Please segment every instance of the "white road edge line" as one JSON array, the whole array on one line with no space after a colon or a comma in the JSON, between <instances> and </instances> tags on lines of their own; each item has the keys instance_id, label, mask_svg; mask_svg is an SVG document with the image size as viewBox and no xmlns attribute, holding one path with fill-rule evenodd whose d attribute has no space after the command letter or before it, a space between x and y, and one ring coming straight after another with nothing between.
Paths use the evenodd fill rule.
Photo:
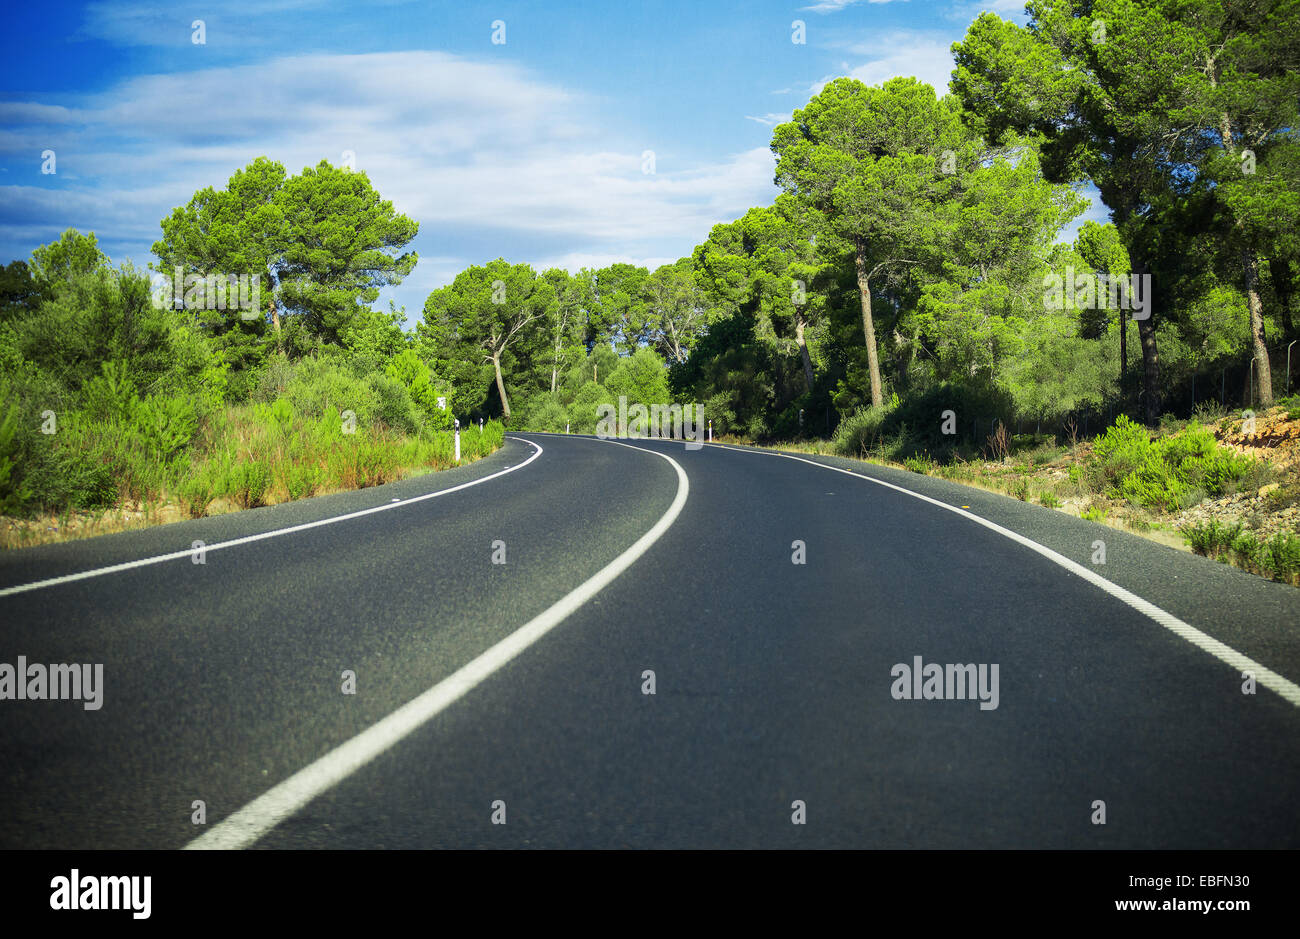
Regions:
<instances>
[{"instance_id":1,"label":"white road edge line","mask_svg":"<svg viewBox=\"0 0 1300 939\"><path fill-rule=\"evenodd\" d=\"M509 438L519 440L536 448L536 452L522 463L475 480L442 490L341 515L204 546L205 553L311 529L417 503L471 487L520 469L539 457L543 451L539 444L520 438ZM193 548L117 564L0 589L0 597L16 594L193 556Z\"/></svg>"},{"instance_id":2,"label":"white road edge line","mask_svg":"<svg viewBox=\"0 0 1300 939\"><path fill-rule=\"evenodd\" d=\"M1153 620L1160 625L1238 671L1251 673L1259 684L1272 690L1293 705L1300 707L1300 686L1139 596L1097 574L1092 570L1028 538L973 513L894 484L860 473L779 452L745 449L716 444L708 445L738 452L782 457L847 475L898 491L959 515L1015 541L1084 579Z\"/></svg>"},{"instance_id":3,"label":"white road edge line","mask_svg":"<svg viewBox=\"0 0 1300 939\"><path fill-rule=\"evenodd\" d=\"M428 722L561 623L642 556L675 522L686 502L690 484L682 467L668 455L632 446L628 448L660 456L673 466L679 481L674 501L653 527L596 574L514 632L441 681L372 726L284 780L185 846L185 850L218 849L234 850L247 847L316 798Z\"/></svg>"}]
</instances>

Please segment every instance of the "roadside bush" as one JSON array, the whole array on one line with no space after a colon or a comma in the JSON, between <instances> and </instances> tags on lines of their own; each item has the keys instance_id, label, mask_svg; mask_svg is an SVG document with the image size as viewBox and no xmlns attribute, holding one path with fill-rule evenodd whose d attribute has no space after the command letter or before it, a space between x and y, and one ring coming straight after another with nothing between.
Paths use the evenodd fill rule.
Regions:
<instances>
[{"instance_id":1,"label":"roadside bush","mask_svg":"<svg viewBox=\"0 0 1300 939\"><path fill-rule=\"evenodd\" d=\"M875 406L861 409L842 419L831 439L831 448L834 453L844 456L858 457L875 448L881 441L881 432L889 413L888 408Z\"/></svg>"},{"instance_id":2,"label":"roadside bush","mask_svg":"<svg viewBox=\"0 0 1300 939\"><path fill-rule=\"evenodd\" d=\"M400 380L389 375L376 373L369 376L367 382L374 394L374 417L386 427L397 433L414 436L418 434L424 423L424 419L411 398L407 388Z\"/></svg>"},{"instance_id":3,"label":"roadside bush","mask_svg":"<svg viewBox=\"0 0 1300 939\"><path fill-rule=\"evenodd\" d=\"M1289 582L1300 573L1300 538L1285 532L1278 532L1266 544L1266 564L1274 579Z\"/></svg>"},{"instance_id":4,"label":"roadside bush","mask_svg":"<svg viewBox=\"0 0 1300 939\"><path fill-rule=\"evenodd\" d=\"M148 450L163 462L169 461L189 445L197 429L198 417L194 404L185 398L153 396L136 403L131 418L134 427L140 434Z\"/></svg>"},{"instance_id":5,"label":"roadside bush","mask_svg":"<svg viewBox=\"0 0 1300 939\"><path fill-rule=\"evenodd\" d=\"M564 432L569 416L567 409L550 395L537 400L521 424L524 428L545 432Z\"/></svg>"},{"instance_id":6,"label":"roadside bush","mask_svg":"<svg viewBox=\"0 0 1300 939\"><path fill-rule=\"evenodd\" d=\"M1211 432L1198 425L1178 435L1152 440L1144 428L1122 415L1097 439L1092 457L1085 471L1091 488L1112 496L1124 498L1137 505L1175 511L1199 501L1198 493L1216 496L1231 490L1251 473L1254 462L1218 445Z\"/></svg>"}]
</instances>

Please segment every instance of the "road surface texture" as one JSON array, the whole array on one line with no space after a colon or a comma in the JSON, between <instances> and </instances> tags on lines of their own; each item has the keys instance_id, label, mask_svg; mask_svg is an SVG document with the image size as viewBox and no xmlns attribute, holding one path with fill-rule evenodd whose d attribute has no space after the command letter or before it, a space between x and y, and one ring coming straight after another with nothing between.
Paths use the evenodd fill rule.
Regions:
<instances>
[{"instance_id":1,"label":"road surface texture","mask_svg":"<svg viewBox=\"0 0 1300 939\"><path fill-rule=\"evenodd\" d=\"M936 479L844 460L672 442L513 434L498 454L469 466L364 491L0 555L0 663L103 663L103 707L68 700L0 701L0 848L856 847L861 848L1290 848L1300 846L1300 592L1093 523ZM894 667L923 663L998 665L997 699L898 700Z\"/></svg>"}]
</instances>

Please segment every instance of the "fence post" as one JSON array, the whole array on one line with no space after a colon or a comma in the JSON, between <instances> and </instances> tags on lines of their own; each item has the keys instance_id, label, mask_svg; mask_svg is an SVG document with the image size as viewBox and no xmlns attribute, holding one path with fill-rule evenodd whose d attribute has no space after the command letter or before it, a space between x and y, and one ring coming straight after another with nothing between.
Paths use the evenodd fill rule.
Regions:
<instances>
[{"instance_id":1,"label":"fence post","mask_svg":"<svg viewBox=\"0 0 1300 939\"><path fill-rule=\"evenodd\" d=\"M1293 340L1287 347L1287 364L1286 368L1287 372L1286 381L1286 391L1289 395L1290 380L1291 376L1290 366L1291 356L1291 348L1297 340Z\"/></svg>"}]
</instances>

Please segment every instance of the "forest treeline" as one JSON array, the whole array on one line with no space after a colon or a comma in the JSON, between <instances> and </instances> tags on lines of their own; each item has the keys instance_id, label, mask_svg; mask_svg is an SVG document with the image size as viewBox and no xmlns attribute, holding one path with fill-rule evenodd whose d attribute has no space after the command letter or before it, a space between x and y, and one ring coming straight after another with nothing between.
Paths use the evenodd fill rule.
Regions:
<instances>
[{"instance_id":1,"label":"forest treeline","mask_svg":"<svg viewBox=\"0 0 1300 939\"><path fill-rule=\"evenodd\" d=\"M381 290L411 273L418 225L380 197L365 174L321 163L290 177L281 164L261 157L163 218L151 272L112 266L92 236L73 231L4 269L0 292L0 364L5 402L0 429L0 489L9 513L169 490L200 506L263 475L287 497L319 487L305 468L276 476L273 434L258 451L215 445L239 427L278 427L302 449L341 447L332 426L350 411L365 440L417 447L390 464L423 459L418 441L440 440L452 420L499 419L506 427L592 433L601 402L698 403L717 431L765 441L832 432L847 417L904 435L915 449L939 454L982 439L992 418L1050 429L1091 414L1095 431L1122 412L1151 424L1212 395L1228 403L1266 405L1290 385L1280 350L1297 337L1295 297L1300 285L1300 139L1300 4L1291 0L1033 0L1025 27L982 13L954 47L956 67L948 90L900 77L872 87L846 77L829 82L772 135L777 199L716 227L685 257L654 270L623 263L571 272L498 259L470 267L429 295L419 313L374 306ZM1084 185L1094 185L1112 221L1084 223L1070 244L1060 236L1085 210ZM41 429L48 411L69 430L56 445ZM251 296L225 284L238 276L253 281ZM137 466L119 456L125 439L140 454Z\"/></svg>"}]
</instances>

